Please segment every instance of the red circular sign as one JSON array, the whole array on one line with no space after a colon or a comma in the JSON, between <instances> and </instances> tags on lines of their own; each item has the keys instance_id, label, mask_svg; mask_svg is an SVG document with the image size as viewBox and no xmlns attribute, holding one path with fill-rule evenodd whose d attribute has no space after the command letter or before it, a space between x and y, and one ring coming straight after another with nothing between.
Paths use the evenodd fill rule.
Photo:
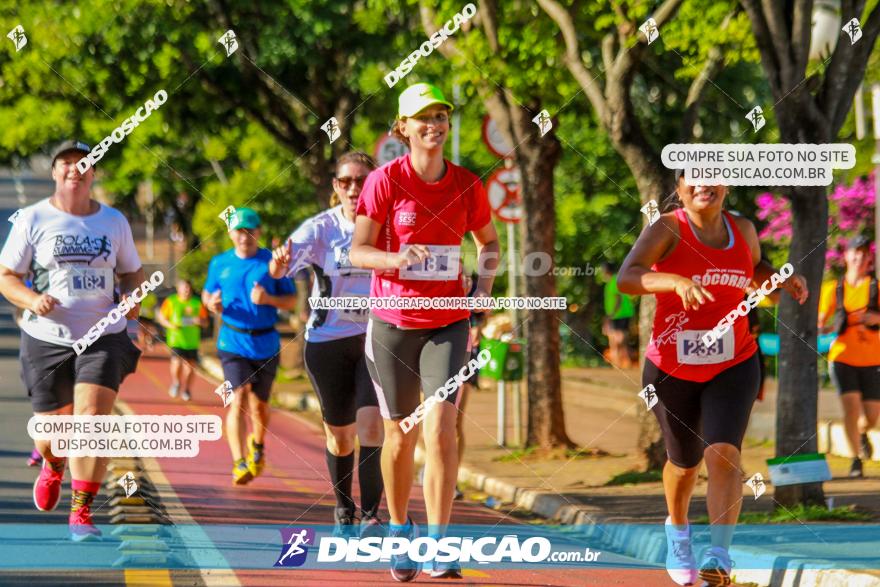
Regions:
<instances>
[{"instance_id":1,"label":"red circular sign","mask_svg":"<svg viewBox=\"0 0 880 587\"><path fill-rule=\"evenodd\" d=\"M520 172L517 167L497 169L487 180L486 189L490 205L498 220L509 223L519 223L523 216L523 209L521 200L520 177Z\"/></svg>"},{"instance_id":2,"label":"red circular sign","mask_svg":"<svg viewBox=\"0 0 880 587\"><path fill-rule=\"evenodd\" d=\"M505 158L512 157L514 148L505 138L498 129L497 124L487 115L483 118L482 129L482 136L483 140L490 152L500 158Z\"/></svg>"},{"instance_id":3,"label":"red circular sign","mask_svg":"<svg viewBox=\"0 0 880 587\"><path fill-rule=\"evenodd\" d=\"M388 134L383 134L379 139L376 144L374 151L374 156L378 165L381 166L409 152L409 150L405 143L395 137Z\"/></svg>"}]
</instances>

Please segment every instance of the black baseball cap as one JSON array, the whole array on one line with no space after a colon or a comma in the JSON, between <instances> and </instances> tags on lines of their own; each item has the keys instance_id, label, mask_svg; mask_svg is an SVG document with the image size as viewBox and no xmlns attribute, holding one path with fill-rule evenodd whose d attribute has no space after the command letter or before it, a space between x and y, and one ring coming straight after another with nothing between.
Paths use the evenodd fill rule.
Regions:
<instances>
[{"instance_id":1,"label":"black baseball cap","mask_svg":"<svg viewBox=\"0 0 880 587\"><path fill-rule=\"evenodd\" d=\"M868 248L870 247L871 242L869 238L863 235L858 235L848 241L846 247L847 250L853 249Z\"/></svg>"},{"instance_id":2,"label":"black baseball cap","mask_svg":"<svg viewBox=\"0 0 880 587\"><path fill-rule=\"evenodd\" d=\"M685 174L685 170L681 168L674 170L675 183L677 185L681 177Z\"/></svg>"},{"instance_id":3,"label":"black baseball cap","mask_svg":"<svg viewBox=\"0 0 880 587\"><path fill-rule=\"evenodd\" d=\"M69 139L59 144L54 150L52 156L52 166L58 157L68 152L75 151L81 152L85 155L89 154L92 148L86 143L82 141L74 139Z\"/></svg>"}]
</instances>

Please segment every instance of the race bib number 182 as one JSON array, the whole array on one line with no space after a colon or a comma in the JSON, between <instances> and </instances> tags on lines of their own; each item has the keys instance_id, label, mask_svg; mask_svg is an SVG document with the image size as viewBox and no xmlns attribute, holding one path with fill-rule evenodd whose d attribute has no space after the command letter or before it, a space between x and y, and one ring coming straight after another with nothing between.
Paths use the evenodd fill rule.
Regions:
<instances>
[{"instance_id":1,"label":"race bib number 182","mask_svg":"<svg viewBox=\"0 0 880 587\"><path fill-rule=\"evenodd\" d=\"M435 281L453 281L459 279L460 269L460 246L426 245L430 253L429 257L420 263L400 269L400 279Z\"/></svg>"}]
</instances>

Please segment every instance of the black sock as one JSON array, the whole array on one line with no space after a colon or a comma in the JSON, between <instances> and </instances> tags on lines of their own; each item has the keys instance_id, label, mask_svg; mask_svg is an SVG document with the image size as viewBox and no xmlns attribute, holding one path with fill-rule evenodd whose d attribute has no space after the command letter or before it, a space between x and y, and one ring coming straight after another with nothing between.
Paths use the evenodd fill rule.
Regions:
<instances>
[{"instance_id":1,"label":"black sock","mask_svg":"<svg viewBox=\"0 0 880 587\"><path fill-rule=\"evenodd\" d=\"M358 470L361 501L361 508L365 514L375 516L378 511L384 487L381 468L381 454L382 446L369 447L360 446Z\"/></svg>"},{"instance_id":2,"label":"black sock","mask_svg":"<svg viewBox=\"0 0 880 587\"><path fill-rule=\"evenodd\" d=\"M354 452L344 456L336 456L326 449L326 459L328 468L333 486L338 508L343 508L353 514L355 510L355 505L351 495L352 485L352 479L354 467Z\"/></svg>"}]
</instances>

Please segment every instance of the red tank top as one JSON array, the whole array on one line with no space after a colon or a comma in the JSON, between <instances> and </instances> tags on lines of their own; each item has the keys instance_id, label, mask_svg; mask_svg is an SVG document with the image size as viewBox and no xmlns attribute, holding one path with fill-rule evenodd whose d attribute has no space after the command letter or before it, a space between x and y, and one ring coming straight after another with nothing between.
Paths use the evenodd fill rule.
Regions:
<instances>
[{"instance_id":1,"label":"red tank top","mask_svg":"<svg viewBox=\"0 0 880 587\"><path fill-rule=\"evenodd\" d=\"M716 326L720 320L744 300L746 288L751 282L754 270L750 248L728 212L723 213L733 237L733 245L723 250L712 248L700 242L692 230L685 211L678 208L675 213L678 224L680 239L670 255L652 267L654 271L682 275L703 286L715 297L715 302L708 301L697 310L685 310L680 297L673 292L655 294L657 303L651 339L646 351L646 358L664 372L676 378L703 383L726 369L751 357L758 349L749 331L748 318L738 317L727 332L708 348L701 341L702 334Z\"/></svg>"}]
</instances>

